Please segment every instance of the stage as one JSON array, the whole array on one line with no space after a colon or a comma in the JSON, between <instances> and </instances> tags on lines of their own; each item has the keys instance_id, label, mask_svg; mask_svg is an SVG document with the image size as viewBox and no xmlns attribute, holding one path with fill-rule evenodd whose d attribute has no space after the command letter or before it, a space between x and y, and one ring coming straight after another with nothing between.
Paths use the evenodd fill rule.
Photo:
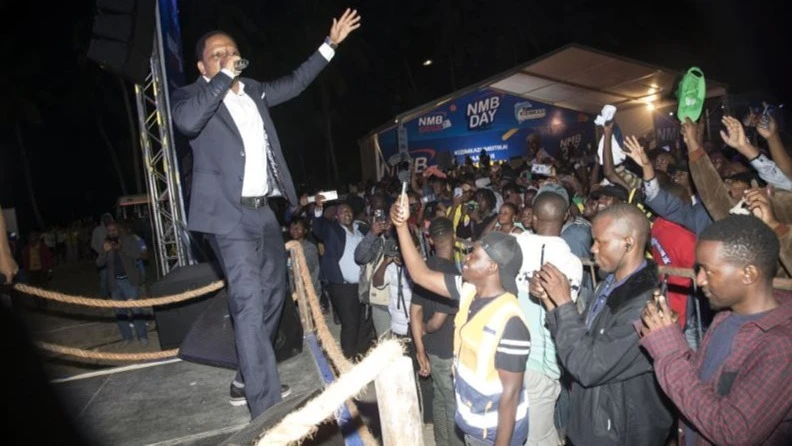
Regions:
<instances>
[{"instance_id":1,"label":"stage","mask_svg":"<svg viewBox=\"0 0 792 446\"><path fill-rule=\"evenodd\" d=\"M52 383L82 431L96 444L133 446L152 445L216 445L228 440L248 425L250 417L246 406L234 407L229 404L229 386L234 376L234 371L178 360L170 360L162 362L109 369L56 381ZM281 381L291 386L292 394L281 404L294 407L321 390L322 381L307 346L301 354L279 364ZM343 445L343 440L332 423L330 431L323 433L322 441L312 444ZM266 420L258 419L250 427L266 426ZM277 410L278 406L264 414L263 418L271 418Z\"/></svg>"}]
</instances>

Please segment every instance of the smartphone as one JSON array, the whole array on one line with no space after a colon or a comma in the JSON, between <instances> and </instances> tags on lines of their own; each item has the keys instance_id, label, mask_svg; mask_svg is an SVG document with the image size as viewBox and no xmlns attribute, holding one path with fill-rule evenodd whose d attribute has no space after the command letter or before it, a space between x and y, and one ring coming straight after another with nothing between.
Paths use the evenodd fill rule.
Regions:
<instances>
[{"instance_id":1,"label":"smartphone","mask_svg":"<svg viewBox=\"0 0 792 446\"><path fill-rule=\"evenodd\" d=\"M538 175L551 176L552 174L551 166L544 164L533 164L531 168L531 173L534 174Z\"/></svg>"},{"instance_id":2,"label":"smartphone","mask_svg":"<svg viewBox=\"0 0 792 446\"><path fill-rule=\"evenodd\" d=\"M665 302L666 306L668 305L667 298L668 281L667 276L664 276L659 295L657 297L655 303L659 311L662 311L661 302Z\"/></svg>"},{"instance_id":3,"label":"smartphone","mask_svg":"<svg viewBox=\"0 0 792 446\"><path fill-rule=\"evenodd\" d=\"M338 199L338 195L337 191L333 190L334 191L328 191L320 192L316 195L322 195L324 198L326 202L336 200ZM316 201L315 200L316 196L309 196L308 199L308 203L312 203Z\"/></svg>"},{"instance_id":4,"label":"smartphone","mask_svg":"<svg viewBox=\"0 0 792 446\"><path fill-rule=\"evenodd\" d=\"M477 206L477 203L473 202L469 202L466 206L468 212L471 212L475 210Z\"/></svg>"},{"instance_id":5,"label":"smartphone","mask_svg":"<svg viewBox=\"0 0 792 446\"><path fill-rule=\"evenodd\" d=\"M380 222L385 222L386 220L385 212L381 209L377 209L374 213L375 221Z\"/></svg>"}]
</instances>

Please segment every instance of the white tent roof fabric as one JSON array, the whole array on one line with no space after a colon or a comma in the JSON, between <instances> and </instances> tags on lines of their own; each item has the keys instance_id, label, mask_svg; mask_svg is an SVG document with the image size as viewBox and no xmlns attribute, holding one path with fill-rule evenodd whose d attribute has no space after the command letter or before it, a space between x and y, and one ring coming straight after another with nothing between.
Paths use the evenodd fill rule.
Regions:
<instances>
[{"instance_id":1,"label":"white tent roof fabric","mask_svg":"<svg viewBox=\"0 0 792 446\"><path fill-rule=\"evenodd\" d=\"M653 103L656 108L663 108L676 102L672 93L674 83L682 73L577 45L571 44L537 59L404 113L397 117L396 122L413 119L455 98L476 90L489 87L506 93L568 109L594 114L599 113L605 103L614 105L621 111ZM718 97L726 94L726 85L707 78L707 98ZM376 130L381 131L394 126L392 122Z\"/></svg>"}]
</instances>

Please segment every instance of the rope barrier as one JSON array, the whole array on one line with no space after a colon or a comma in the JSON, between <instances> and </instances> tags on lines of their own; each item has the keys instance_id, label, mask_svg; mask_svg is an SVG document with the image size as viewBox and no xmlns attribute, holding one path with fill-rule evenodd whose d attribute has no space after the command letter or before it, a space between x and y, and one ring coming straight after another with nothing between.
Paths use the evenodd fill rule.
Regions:
<instances>
[{"instance_id":1,"label":"rope barrier","mask_svg":"<svg viewBox=\"0 0 792 446\"><path fill-rule=\"evenodd\" d=\"M294 270L299 272L299 277L295 273L295 282L299 280L301 284L295 287L302 292L307 296L301 302L307 301L313 321L315 332L332 365L341 374L350 370L354 367L352 363L346 359L326 324L313 283L310 276L310 272L300 243L296 241L289 241L285 247L293 253L292 258L293 264L298 267ZM365 445L370 446L378 445L378 443L365 424L361 423L358 429L358 434ZM347 408L351 417L356 420L360 415L358 409L351 401L347 401Z\"/></svg>"},{"instance_id":2,"label":"rope barrier","mask_svg":"<svg viewBox=\"0 0 792 446\"><path fill-rule=\"evenodd\" d=\"M39 297L50 300L66 303L91 307L110 308L129 308L148 307L164 305L180 302L202 296L217 290L222 289L225 285L223 281L217 281L202 287L177 294L155 298L119 301L92 298L75 295L69 295L53 291L43 289L23 284L18 284L14 285L14 289L22 293Z\"/></svg>"},{"instance_id":3,"label":"rope barrier","mask_svg":"<svg viewBox=\"0 0 792 446\"><path fill-rule=\"evenodd\" d=\"M382 342L356 365L351 369L339 376L338 380L326 388L324 392L309 402L300 409L286 416L282 421L266 432L256 442L256 446L271 445L296 444L315 433L318 426L334 415L336 409L347 400L359 394L382 371L392 366L403 356L403 349L400 343L394 340L388 340Z\"/></svg>"},{"instance_id":4,"label":"rope barrier","mask_svg":"<svg viewBox=\"0 0 792 446\"><path fill-rule=\"evenodd\" d=\"M175 349L155 352L135 353L117 353L101 352L57 345L45 342L36 342L36 346L40 349L53 353L66 355L80 358L89 359L117 361L143 361L165 359L174 357L178 355L179 350Z\"/></svg>"}]
</instances>

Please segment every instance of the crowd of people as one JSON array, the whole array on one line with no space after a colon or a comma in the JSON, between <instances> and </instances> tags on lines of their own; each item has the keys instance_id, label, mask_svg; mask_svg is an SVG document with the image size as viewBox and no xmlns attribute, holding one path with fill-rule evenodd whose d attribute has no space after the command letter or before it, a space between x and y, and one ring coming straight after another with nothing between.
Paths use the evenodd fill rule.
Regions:
<instances>
[{"instance_id":1,"label":"crowd of people","mask_svg":"<svg viewBox=\"0 0 792 446\"><path fill-rule=\"evenodd\" d=\"M703 141L702 123L684 122L677 146L650 149L648 139L614 137L614 122L600 127L604 145L598 156L566 146L563 156L552 157L535 136L528 139L525 157L502 162L467 159L444 170L435 165L419 173L406 162L379 182L348 187L338 201L303 194L298 208L286 213L291 235L303 243L316 288L324 291L341 325L341 346L346 357L356 358L385 336L401 339L409 346L417 375L431 382L431 391L419 391L424 411L430 411L437 444L557 445L562 444L665 444L678 438L681 444L786 444L792 437L792 387L787 378L792 368L792 302L785 292L773 289L773 278L790 277L792 161L782 145L774 118L745 120L762 139L749 139L742 121L726 116L719 140ZM663 273L658 266L690 269L694 278Z\"/></svg>"},{"instance_id":2,"label":"crowd of people","mask_svg":"<svg viewBox=\"0 0 792 446\"><path fill-rule=\"evenodd\" d=\"M355 359L383 337L396 337L411 347L416 373L432 382L420 387L425 419L430 412L438 445L552 445L565 444L663 445L677 434L684 444L785 444L792 436L792 300L773 289L773 278L790 272L792 161L785 151L773 116L750 116L744 121L761 136L760 146L745 136L743 122L725 116L720 137L729 150L717 150L716 137L704 142L704 123L684 120L679 143L665 149L648 139L622 138L613 121L613 109L596 121L604 137L597 154L578 147L543 148L539 132L528 137L525 156L495 163L487 152L442 169L436 165L420 172L406 158L379 182L339 190L340 201L315 191L297 194L269 109L300 94L336 56L336 50L361 23L357 11L349 9L333 21L325 41L291 74L268 83L243 76L246 62L230 34L213 30L196 41L195 61L200 77L171 95L173 125L189 139L194 165L187 227L205 235L226 278L239 366L231 387L232 402L246 401L253 419L277 403L290 389L281 383L271 345L288 286L288 261L282 244L284 232L303 244L314 285L325 293L341 325L340 343L344 355ZM697 268L694 279L663 274L659 267ZM276 205L281 197L291 206L283 216ZM704 312L705 301L719 313Z\"/></svg>"},{"instance_id":3,"label":"crowd of people","mask_svg":"<svg viewBox=\"0 0 792 446\"><path fill-rule=\"evenodd\" d=\"M23 239L14 233L7 233L8 252L19 268L13 279L17 282L48 289L55 268L90 261L94 261L98 276L97 288L99 297L120 300L137 299L142 293L146 277L146 263L149 258L146 240L136 233L136 221L117 221L110 213L104 213L98 223L90 218L79 219L67 226L55 226L45 231L33 230ZM148 343L146 320L143 309L135 308L131 310L117 309L117 321L123 344L128 344L134 337L129 326L134 326L140 343L144 345ZM43 307L47 306L47 299L36 299L36 306Z\"/></svg>"}]
</instances>

